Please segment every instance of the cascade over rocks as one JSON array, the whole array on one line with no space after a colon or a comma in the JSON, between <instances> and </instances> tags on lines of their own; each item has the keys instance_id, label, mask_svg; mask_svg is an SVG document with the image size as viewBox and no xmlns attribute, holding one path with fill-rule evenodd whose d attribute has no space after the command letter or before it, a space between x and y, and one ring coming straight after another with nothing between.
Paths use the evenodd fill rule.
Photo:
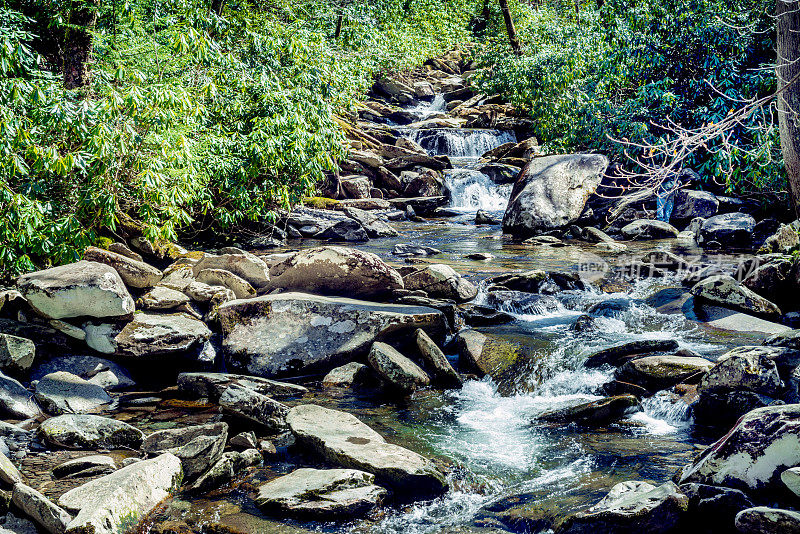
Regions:
<instances>
[{"instance_id":1,"label":"cascade over rocks","mask_svg":"<svg viewBox=\"0 0 800 534\"><path fill-rule=\"evenodd\" d=\"M567 226L579 219L588 199L596 190L609 164L608 159L600 155L575 154L571 155L548 156L531 160L521 172L513 188L503 221L504 232L520 235L533 235L546 231Z\"/></svg>"},{"instance_id":2,"label":"cascade over rocks","mask_svg":"<svg viewBox=\"0 0 800 534\"><path fill-rule=\"evenodd\" d=\"M349 360L365 356L374 342L408 338L418 328L422 328L435 339L441 339L447 329L444 314L431 308L388 304L379 304L343 298L326 297L297 293L283 293L227 303L218 309L224 337L223 346L230 364L251 374L268 377L296 371L328 370Z\"/></svg>"}]
</instances>

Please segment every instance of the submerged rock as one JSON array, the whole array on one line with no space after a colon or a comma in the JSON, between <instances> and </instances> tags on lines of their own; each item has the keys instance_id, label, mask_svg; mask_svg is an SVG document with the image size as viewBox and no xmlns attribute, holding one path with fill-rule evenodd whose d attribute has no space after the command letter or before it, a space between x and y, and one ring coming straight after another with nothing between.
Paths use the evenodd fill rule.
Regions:
<instances>
[{"instance_id":1,"label":"submerged rock","mask_svg":"<svg viewBox=\"0 0 800 534\"><path fill-rule=\"evenodd\" d=\"M275 512L301 518L313 518L319 520L344 519L362 516L369 512L383 500L387 493L385 489L374 484L374 475L361 471L349 469L319 469L301 468L259 486L259 492L255 500L256 505L269 512Z\"/></svg>"},{"instance_id":2,"label":"submerged rock","mask_svg":"<svg viewBox=\"0 0 800 534\"><path fill-rule=\"evenodd\" d=\"M134 301L116 270L104 264L82 260L78 262L24 275L18 279L17 286L31 307L47 318L58 319L81 317L90 317L99 318L128 316L135 311Z\"/></svg>"},{"instance_id":3,"label":"submerged rock","mask_svg":"<svg viewBox=\"0 0 800 534\"><path fill-rule=\"evenodd\" d=\"M66 534L80 534L84 533L103 534L122 534L138 524L141 519L179 487L182 479L181 461L175 456L169 453L165 453L155 458L134 463L104 477L94 480L64 493L58 500L58 505L78 515L67 525Z\"/></svg>"},{"instance_id":4,"label":"submerged rock","mask_svg":"<svg viewBox=\"0 0 800 534\"><path fill-rule=\"evenodd\" d=\"M409 393L430 384L430 378L419 366L386 343L375 342L372 347L368 357L368 362L375 371L392 386L400 391Z\"/></svg>"},{"instance_id":5,"label":"submerged rock","mask_svg":"<svg viewBox=\"0 0 800 534\"><path fill-rule=\"evenodd\" d=\"M188 479L192 479L206 471L221 458L226 443L228 432L228 425L224 423L213 423L209 424L156 431L145 438L141 447L141 451L151 456L156 456L166 452L173 454L181 460L184 476Z\"/></svg>"},{"instance_id":6,"label":"submerged rock","mask_svg":"<svg viewBox=\"0 0 800 534\"><path fill-rule=\"evenodd\" d=\"M93 450L103 448L111 449L124 448L138 449L144 437L142 432L129 424L109 418L95 415L81 414L65 414L48 419L39 426L38 432L46 442L53 446L71 449L82 449Z\"/></svg>"},{"instance_id":7,"label":"submerged rock","mask_svg":"<svg viewBox=\"0 0 800 534\"><path fill-rule=\"evenodd\" d=\"M632 413L643 411L636 396L630 395L620 395L580 404L576 406L568 407L542 413L536 419L540 421L553 422L576 423L589 426L602 425L616 421Z\"/></svg>"},{"instance_id":8,"label":"submerged rock","mask_svg":"<svg viewBox=\"0 0 800 534\"><path fill-rule=\"evenodd\" d=\"M442 494L449 488L443 474L428 460L418 454L397 445L387 443L382 436L350 414L313 405L301 405L292 409L287 416L289 426L300 444L312 449L330 462L346 468L363 470L374 474L379 483L387 486L396 492L397 497L403 499L426 498Z\"/></svg>"},{"instance_id":9,"label":"submerged rock","mask_svg":"<svg viewBox=\"0 0 800 534\"><path fill-rule=\"evenodd\" d=\"M422 328L435 339L441 339L446 329L444 314L431 308L373 303L342 298L323 297L299 293L283 293L227 303L218 309L224 335L223 344L230 364L251 374L262 376L273 376L297 371L328 370L349 360L365 356L374 341L387 341L409 337L418 328Z\"/></svg>"}]
</instances>

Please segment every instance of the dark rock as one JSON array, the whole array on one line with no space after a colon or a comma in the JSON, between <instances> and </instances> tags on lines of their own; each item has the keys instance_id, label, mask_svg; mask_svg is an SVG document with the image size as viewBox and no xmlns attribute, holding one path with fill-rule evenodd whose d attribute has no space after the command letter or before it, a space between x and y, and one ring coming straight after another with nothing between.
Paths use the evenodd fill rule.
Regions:
<instances>
[{"instance_id":1,"label":"dark rock","mask_svg":"<svg viewBox=\"0 0 800 534\"><path fill-rule=\"evenodd\" d=\"M628 415L643 410L637 398L632 395L620 395L606 398L552 411L544 412L537 417L538 421L552 422L575 423L588 426L600 426L612 423Z\"/></svg>"},{"instance_id":2,"label":"dark rock","mask_svg":"<svg viewBox=\"0 0 800 534\"><path fill-rule=\"evenodd\" d=\"M668 352L677 350L679 344L674 340L666 339L651 339L649 340L639 340L625 343L607 348L597 352L589 356L584 363L584 366L588 368L595 368L607 364L613 366L620 366L629 360L631 356L659 352Z\"/></svg>"}]
</instances>

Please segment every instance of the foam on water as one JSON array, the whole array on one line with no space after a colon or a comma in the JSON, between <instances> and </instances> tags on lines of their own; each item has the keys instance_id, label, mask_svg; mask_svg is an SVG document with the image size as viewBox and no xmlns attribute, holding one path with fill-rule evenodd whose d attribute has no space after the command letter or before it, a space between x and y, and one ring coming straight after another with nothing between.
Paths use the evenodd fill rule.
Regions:
<instances>
[{"instance_id":1,"label":"foam on water","mask_svg":"<svg viewBox=\"0 0 800 534\"><path fill-rule=\"evenodd\" d=\"M418 143L432 155L441 155L456 158L479 158L488 151L510 142L516 142L516 137L513 132L487 129L438 128L434 129L409 130L408 137Z\"/></svg>"},{"instance_id":2,"label":"foam on water","mask_svg":"<svg viewBox=\"0 0 800 534\"><path fill-rule=\"evenodd\" d=\"M511 190L511 185L497 185L486 175L476 170L464 168L458 168L445 172L445 182L451 193L451 202L450 207L472 211L480 209L492 212L501 212L505 210Z\"/></svg>"}]
</instances>

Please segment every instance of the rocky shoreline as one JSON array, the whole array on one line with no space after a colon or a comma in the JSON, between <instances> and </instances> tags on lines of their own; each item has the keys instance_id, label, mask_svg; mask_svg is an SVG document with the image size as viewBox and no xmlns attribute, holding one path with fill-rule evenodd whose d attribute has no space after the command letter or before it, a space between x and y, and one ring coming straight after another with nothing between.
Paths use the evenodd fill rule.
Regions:
<instances>
[{"instance_id":1,"label":"rocky shoreline","mask_svg":"<svg viewBox=\"0 0 800 534\"><path fill-rule=\"evenodd\" d=\"M800 273L798 224L756 219L744 203L698 190L679 193L673 225L653 220L645 205L629 208L612 224L599 227L609 207L596 194L608 180L609 161L602 155L544 155L527 133L531 125L494 96L477 94L469 85L470 65L455 51L402 78L380 80L349 131L351 155L327 185L326 196L312 199L245 246L192 252L176 244L149 241L128 223L119 240L86 249L81 261L26 274L0 293L0 513L0 532L112 533L146 529L155 533L232 532L211 520L201 525L159 518L159 510L173 495L193 499L241 485L258 511L279 521L315 521L339 525L455 492L457 466L419 453L348 412L313 402L320 391L361 392L371 405L402 403L411 395L459 388L467 381L488 376L504 395L518 393L518 378L529 371L532 357L480 328L511 323L518 314L559 309L559 295L596 292L644 278L676 280L679 287L666 288L653 303L718 330L755 333L764 343L739 346L712 360L661 337L622 343L586 355L582 367L610 369L613 377L594 391L596 399L542 412L530 424L602 429L622 422L655 396L666 395L690 409L695 424L719 437L669 482L628 481L613 486L598 504L542 524L528 521L558 534L695 531L700 532L784 533L800 531L800 334ZM483 153L478 171L498 185L514 183L503 221L479 210L473 224L499 226L535 255L549 249L573 248L605 265L599 272L540 270L514 271L478 279L435 260L440 251L421 243L403 243L395 223L451 219L446 175L455 163L435 150L443 129L488 129L514 132L515 139ZM617 262L633 242L690 243L710 251L755 250L735 267L689 258L658 248ZM569 330L588 337L599 331L598 320L631 306L631 301L602 300L576 317ZM351 245L385 238L395 239L390 261ZM273 472L256 486L253 477L289 456L297 467L287 473ZM484 525L440 532L501 532L510 525ZM492 262L489 254L464 251L464 259ZM442 97L444 112L421 105ZM398 133L414 131L419 143ZM144 425L143 414L159 414Z\"/></svg>"}]
</instances>

